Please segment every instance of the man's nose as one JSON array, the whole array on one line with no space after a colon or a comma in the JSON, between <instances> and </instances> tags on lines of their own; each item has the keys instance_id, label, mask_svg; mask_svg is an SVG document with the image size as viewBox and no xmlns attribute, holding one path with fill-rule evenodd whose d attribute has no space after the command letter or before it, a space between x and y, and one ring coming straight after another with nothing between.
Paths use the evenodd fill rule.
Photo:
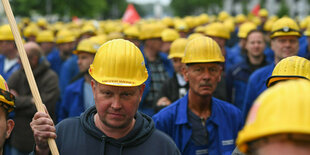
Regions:
<instances>
[{"instance_id":1,"label":"man's nose","mask_svg":"<svg viewBox=\"0 0 310 155\"><path fill-rule=\"evenodd\" d=\"M121 109L122 105L121 107L120 98L119 96L115 96L112 102L111 107L116 110L119 109Z\"/></svg>"}]
</instances>

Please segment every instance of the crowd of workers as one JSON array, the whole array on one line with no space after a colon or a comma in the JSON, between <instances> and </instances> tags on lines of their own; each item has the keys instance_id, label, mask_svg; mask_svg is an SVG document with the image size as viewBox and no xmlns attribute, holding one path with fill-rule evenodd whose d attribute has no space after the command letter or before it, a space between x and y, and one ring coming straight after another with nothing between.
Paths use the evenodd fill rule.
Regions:
<instances>
[{"instance_id":1,"label":"crowd of workers","mask_svg":"<svg viewBox=\"0 0 310 155\"><path fill-rule=\"evenodd\" d=\"M286 17L268 16L268 11L262 8L257 16L252 15L246 16L241 14L234 17L222 11L217 17L204 14L182 18L143 19L131 25L120 20L76 20L69 23L60 22L49 23L43 18L35 22L25 18L20 21L18 25L27 55L43 102L48 113L37 112L24 69L20 62L18 51L9 24L0 26L0 101L1 105L0 116L0 150L2 154L22 155L31 153L40 154L50 154L47 138L55 138L60 154L182 154L186 155L251 154L310 154L310 100L309 96L310 88L310 17L299 21Z\"/></svg>"}]
</instances>

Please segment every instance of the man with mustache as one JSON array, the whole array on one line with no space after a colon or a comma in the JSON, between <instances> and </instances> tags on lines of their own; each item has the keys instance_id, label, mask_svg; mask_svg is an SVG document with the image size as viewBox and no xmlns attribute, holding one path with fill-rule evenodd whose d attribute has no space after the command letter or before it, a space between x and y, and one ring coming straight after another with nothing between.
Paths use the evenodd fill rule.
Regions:
<instances>
[{"instance_id":1,"label":"man with mustache","mask_svg":"<svg viewBox=\"0 0 310 155\"><path fill-rule=\"evenodd\" d=\"M241 129L242 123L241 113L239 109L226 102L213 97L213 93L219 81L221 80L222 64L225 60L217 43L209 37L199 37L187 43L182 61L186 66L183 70L184 79L189 83L189 90L187 95L165 108L155 115L153 117L156 128L170 135L177 145L182 154L185 155L224 154L231 154L235 146L235 141L238 131Z\"/></svg>"}]
</instances>

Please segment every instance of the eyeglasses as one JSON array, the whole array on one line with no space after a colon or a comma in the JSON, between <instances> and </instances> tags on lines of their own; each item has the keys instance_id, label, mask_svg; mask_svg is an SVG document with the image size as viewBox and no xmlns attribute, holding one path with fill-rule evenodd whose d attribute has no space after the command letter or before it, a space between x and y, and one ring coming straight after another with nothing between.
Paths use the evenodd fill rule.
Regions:
<instances>
[{"instance_id":1,"label":"eyeglasses","mask_svg":"<svg viewBox=\"0 0 310 155\"><path fill-rule=\"evenodd\" d=\"M287 27L283 27L282 29L278 29L278 30L272 32L271 35L277 32L296 32L300 33L300 31Z\"/></svg>"},{"instance_id":2,"label":"eyeglasses","mask_svg":"<svg viewBox=\"0 0 310 155\"><path fill-rule=\"evenodd\" d=\"M8 101L15 101L15 96L9 92L2 89L0 89L0 95L1 95Z\"/></svg>"}]
</instances>

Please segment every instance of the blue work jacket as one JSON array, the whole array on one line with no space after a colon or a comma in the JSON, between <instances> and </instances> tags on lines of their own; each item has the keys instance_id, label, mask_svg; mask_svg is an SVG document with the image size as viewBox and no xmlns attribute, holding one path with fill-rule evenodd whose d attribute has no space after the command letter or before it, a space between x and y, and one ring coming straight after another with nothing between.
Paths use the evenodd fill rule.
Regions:
<instances>
[{"instance_id":1,"label":"blue work jacket","mask_svg":"<svg viewBox=\"0 0 310 155\"><path fill-rule=\"evenodd\" d=\"M20 68L20 64L18 63L14 64L7 72L4 72L4 65L5 57L4 55L0 55L0 73L5 80L7 81L13 72L14 72Z\"/></svg>"},{"instance_id":2,"label":"blue work jacket","mask_svg":"<svg viewBox=\"0 0 310 155\"><path fill-rule=\"evenodd\" d=\"M235 141L237 137L238 132L242 126L242 119L240 110L235 107L229 103L212 97L212 106L211 116L207 119L206 124L206 129L208 132L208 154L213 155L231 155L235 147ZM153 116L156 128L164 132L170 136L174 140L180 151L184 155L184 151L189 147L192 133L192 129L191 125L188 120L188 95L187 95L172 104L167 107L163 109L158 113Z\"/></svg>"},{"instance_id":3,"label":"blue work jacket","mask_svg":"<svg viewBox=\"0 0 310 155\"><path fill-rule=\"evenodd\" d=\"M49 62L50 64L50 68L56 72L59 77L60 71L60 70L64 61L61 59L59 50L57 48L53 48L53 49L46 57L46 58Z\"/></svg>"},{"instance_id":4,"label":"blue work jacket","mask_svg":"<svg viewBox=\"0 0 310 155\"><path fill-rule=\"evenodd\" d=\"M63 97L64 92L66 88L74 76L76 76L79 72L78 63L77 65L78 57L77 55L73 55L65 61L62 66L60 70L59 81L60 89L61 93L61 97Z\"/></svg>"},{"instance_id":5,"label":"blue work jacket","mask_svg":"<svg viewBox=\"0 0 310 155\"><path fill-rule=\"evenodd\" d=\"M81 113L85 111L84 102L83 104L84 99L83 90L85 79L84 77L83 77L79 79L66 87L66 88L63 99L61 103L57 118L59 122L64 119L68 117L79 116Z\"/></svg>"},{"instance_id":6,"label":"blue work jacket","mask_svg":"<svg viewBox=\"0 0 310 155\"><path fill-rule=\"evenodd\" d=\"M266 89L267 89L266 83L268 78L272 75L272 72L275 66L275 64L273 63L271 64L270 64L253 72L249 79L248 84L246 90L243 106L242 110L244 121L246 120L247 114L256 98Z\"/></svg>"}]
</instances>

